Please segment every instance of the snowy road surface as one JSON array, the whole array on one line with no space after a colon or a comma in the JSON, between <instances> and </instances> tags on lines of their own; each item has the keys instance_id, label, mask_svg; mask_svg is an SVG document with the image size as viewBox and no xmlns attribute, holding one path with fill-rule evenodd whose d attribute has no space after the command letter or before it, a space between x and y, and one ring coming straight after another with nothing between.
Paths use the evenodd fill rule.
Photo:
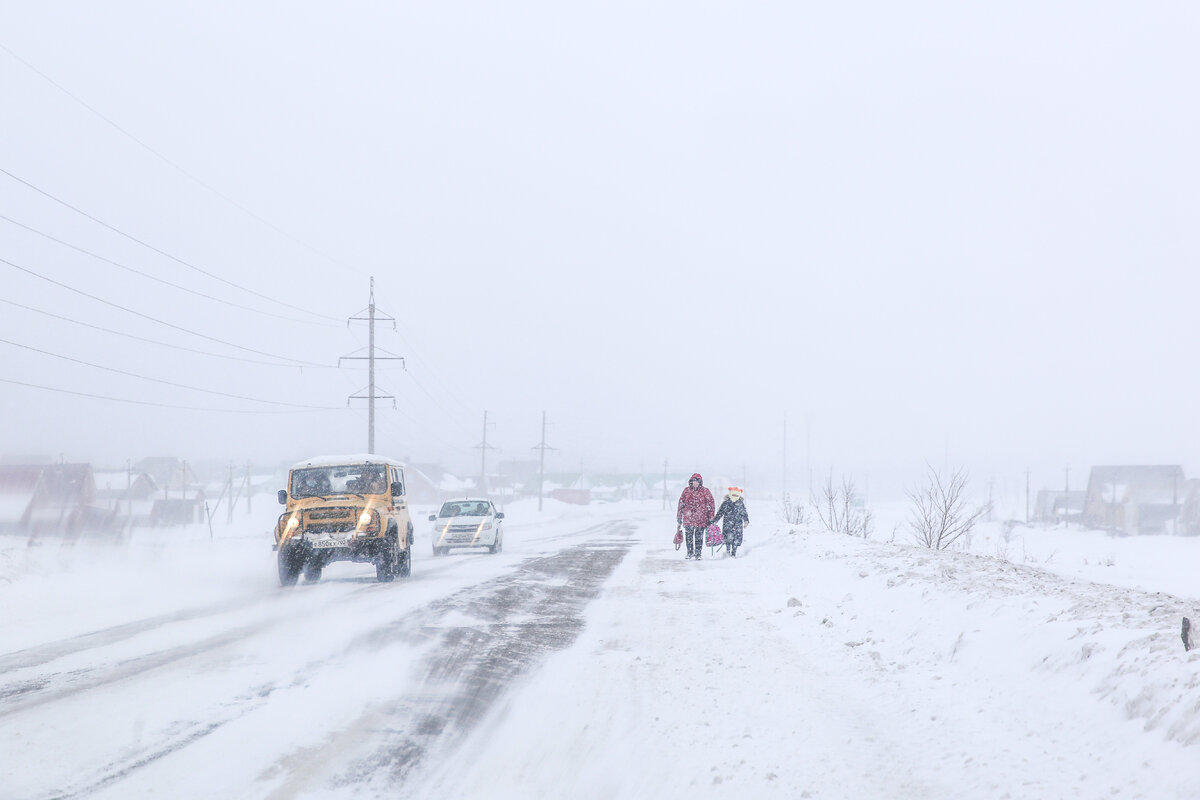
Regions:
<instances>
[{"instance_id":1,"label":"snowy road surface","mask_svg":"<svg viewBox=\"0 0 1200 800\"><path fill-rule=\"evenodd\" d=\"M0 736L6 744L0 797L216 796L289 797L336 788L384 792L401 786L431 747L451 748L490 708L512 682L552 650L569 646L583 626L583 611L630 547L633 526L618 520L523 531L514 525L506 555L425 556L411 580L379 585L369 564L330 570L319 584L284 591L265 583L232 597L143 617L156 600L126 607L133 619L0 655ZM259 541L257 559L267 562L267 551ZM270 573L258 569L256 580L269 581ZM136 571L120 578L136 581Z\"/></svg>"},{"instance_id":2,"label":"snowy road surface","mask_svg":"<svg viewBox=\"0 0 1200 800\"><path fill-rule=\"evenodd\" d=\"M369 565L333 565L320 583L280 590L262 537L142 541L118 550L0 551L0 595L6 619L0 634L0 798L102 797L455 797L1168 798L1200 798L1200 658L1179 646L1177 620L1200 600L1078 579L998 558L928 551L774 526L749 529L744 556L685 562L657 512L633 506L536 514L511 509L504 554L432 557L418 535L412 579L379 585Z\"/></svg>"}]
</instances>

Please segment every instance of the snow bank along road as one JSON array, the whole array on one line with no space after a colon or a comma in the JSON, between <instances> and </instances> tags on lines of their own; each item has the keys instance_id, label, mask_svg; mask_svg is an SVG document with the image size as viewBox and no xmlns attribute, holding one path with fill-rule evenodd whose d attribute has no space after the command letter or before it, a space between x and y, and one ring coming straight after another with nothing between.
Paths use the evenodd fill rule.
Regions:
<instances>
[{"instance_id":1,"label":"snow bank along road","mask_svg":"<svg viewBox=\"0 0 1200 800\"><path fill-rule=\"evenodd\" d=\"M1180 614L1200 601L1072 579L999 559L948 553L801 530L749 528L744 556L685 562L669 543L671 525L648 526L590 611L588 626L572 649L552 655L536 679L504 702L504 711L472 734L464 748L478 757L439 764L425 784L428 797L717 798L821 798L848 800L1177 798L1200 799L1200 653L1184 654L1178 631Z\"/></svg>"},{"instance_id":2,"label":"snow bank along road","mask_svg":"<svg viewBox=\"0 0 1200 800\"><path fill-rule=\"evenodd\" d=\"M292 797L340 790L372 794L398 790L431 749L449 749L483 717L516 677L534 667L547 652L569 646L583 627L583 611L630 547L633 526L625 522L591 520L571 526L511 526L505 554L419 558L412 580L380 585L367 565L329 571L319 584L283 591L264 583L250 592L156 614L153 595L126 607L128 621L0 654L0 798L128 797ZM267 550L260 540L241 554L267 562ZM137 570L120 575L120 580L137 581ZM255 580L270 581L270 572L259 571Z\"/></svg>"}]
</instances>

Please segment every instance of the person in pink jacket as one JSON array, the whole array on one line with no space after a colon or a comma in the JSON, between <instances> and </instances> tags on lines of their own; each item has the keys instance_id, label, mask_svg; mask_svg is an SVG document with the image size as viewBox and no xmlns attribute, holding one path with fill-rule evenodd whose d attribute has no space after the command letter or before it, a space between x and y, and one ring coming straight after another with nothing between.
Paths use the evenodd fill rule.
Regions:
<instances>
[{"instance_id":1,"label":"person in pink jacket","mask_svg":"<svg viewBox=\"0 0 1200 800\"><path fill-rule=\"evenodd\" d=\"M715 510L715 503L711 492L703 486L703 478L698 472L691 476L687 487L681 493L677 509L677 524L683 525L686 533L687 558L701 559L705 540L706 529L713 519Z\"/></svg>"}]
</instances>

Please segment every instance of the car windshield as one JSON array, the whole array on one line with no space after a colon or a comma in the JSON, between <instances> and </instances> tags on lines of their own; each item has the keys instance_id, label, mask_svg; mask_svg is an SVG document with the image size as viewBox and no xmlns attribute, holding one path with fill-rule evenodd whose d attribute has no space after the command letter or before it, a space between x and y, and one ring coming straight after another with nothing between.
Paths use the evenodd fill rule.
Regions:
<instances>
[{"instance_id":1,"label":"car windshield","mask_svg":"<svg viewBox=\"0 0 1200 800\"><path fill-rule=\"evenodd\" d=\"M487 516L490 512L490 503L486 501L452 501L444 503L439 513L439 517L474 516Z\"/></svg>"},{"instance_id":2,"label":"car windshield","mask_svg":"<svg viewBox=\"0 0 1200 800\"><path fill-rule=\"evenodd\" d=\"M387 491L383 466L373 465L357 465L355 466L335 466L298 469L292 472L291 495L296 498L345 494L381 494Z\"/></svg>"}]
</instances>

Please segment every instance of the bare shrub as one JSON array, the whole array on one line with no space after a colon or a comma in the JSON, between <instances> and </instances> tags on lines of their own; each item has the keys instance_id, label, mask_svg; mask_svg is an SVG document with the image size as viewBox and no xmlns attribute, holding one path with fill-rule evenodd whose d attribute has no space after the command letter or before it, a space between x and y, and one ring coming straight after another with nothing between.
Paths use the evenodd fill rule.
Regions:
<instances>
[{"instance_id":1,"label":"bare shrub","mask_svg":"<svg viewBox=\"0 0 1200 800\"><path fill-rule=\"evenodd\" d=\"M789 494L785 493L780 501L780 514L783 520L791 524L800 525L805 525L807 520L807 510L805 505L802 501L794 500Z\"/></svg>"},{"instance_id":2,"label":"bare shrub","mask_svg":"<svg viewBox=\"0 0 1200 800\"><path fill-rule=\"evenodd\" d=\"M990 505L986 503L972 511L963 497L967 482L967 471L963 468L958 468L947 478L929 465L925 482L918 487L907 492L912 504L911 530L918 544L930 549L946 549L964 537L968 538L976 523L990 511Z\"/></svg>"},{"instance_id":3,"label":"bare shrub","mask_svg":"<svg viewBox=\"0 0 1200 800\"><path fill-rule=\"evenodd\" d=\"M846 476L842 477L840 486L835 486L830 472L819 496L810 498L821 526L826 531L864 538L869 538L874 528L873 514L866 509L861 498L857 494L856 487L852 478Z\"/></svg>"}]
</instances>

